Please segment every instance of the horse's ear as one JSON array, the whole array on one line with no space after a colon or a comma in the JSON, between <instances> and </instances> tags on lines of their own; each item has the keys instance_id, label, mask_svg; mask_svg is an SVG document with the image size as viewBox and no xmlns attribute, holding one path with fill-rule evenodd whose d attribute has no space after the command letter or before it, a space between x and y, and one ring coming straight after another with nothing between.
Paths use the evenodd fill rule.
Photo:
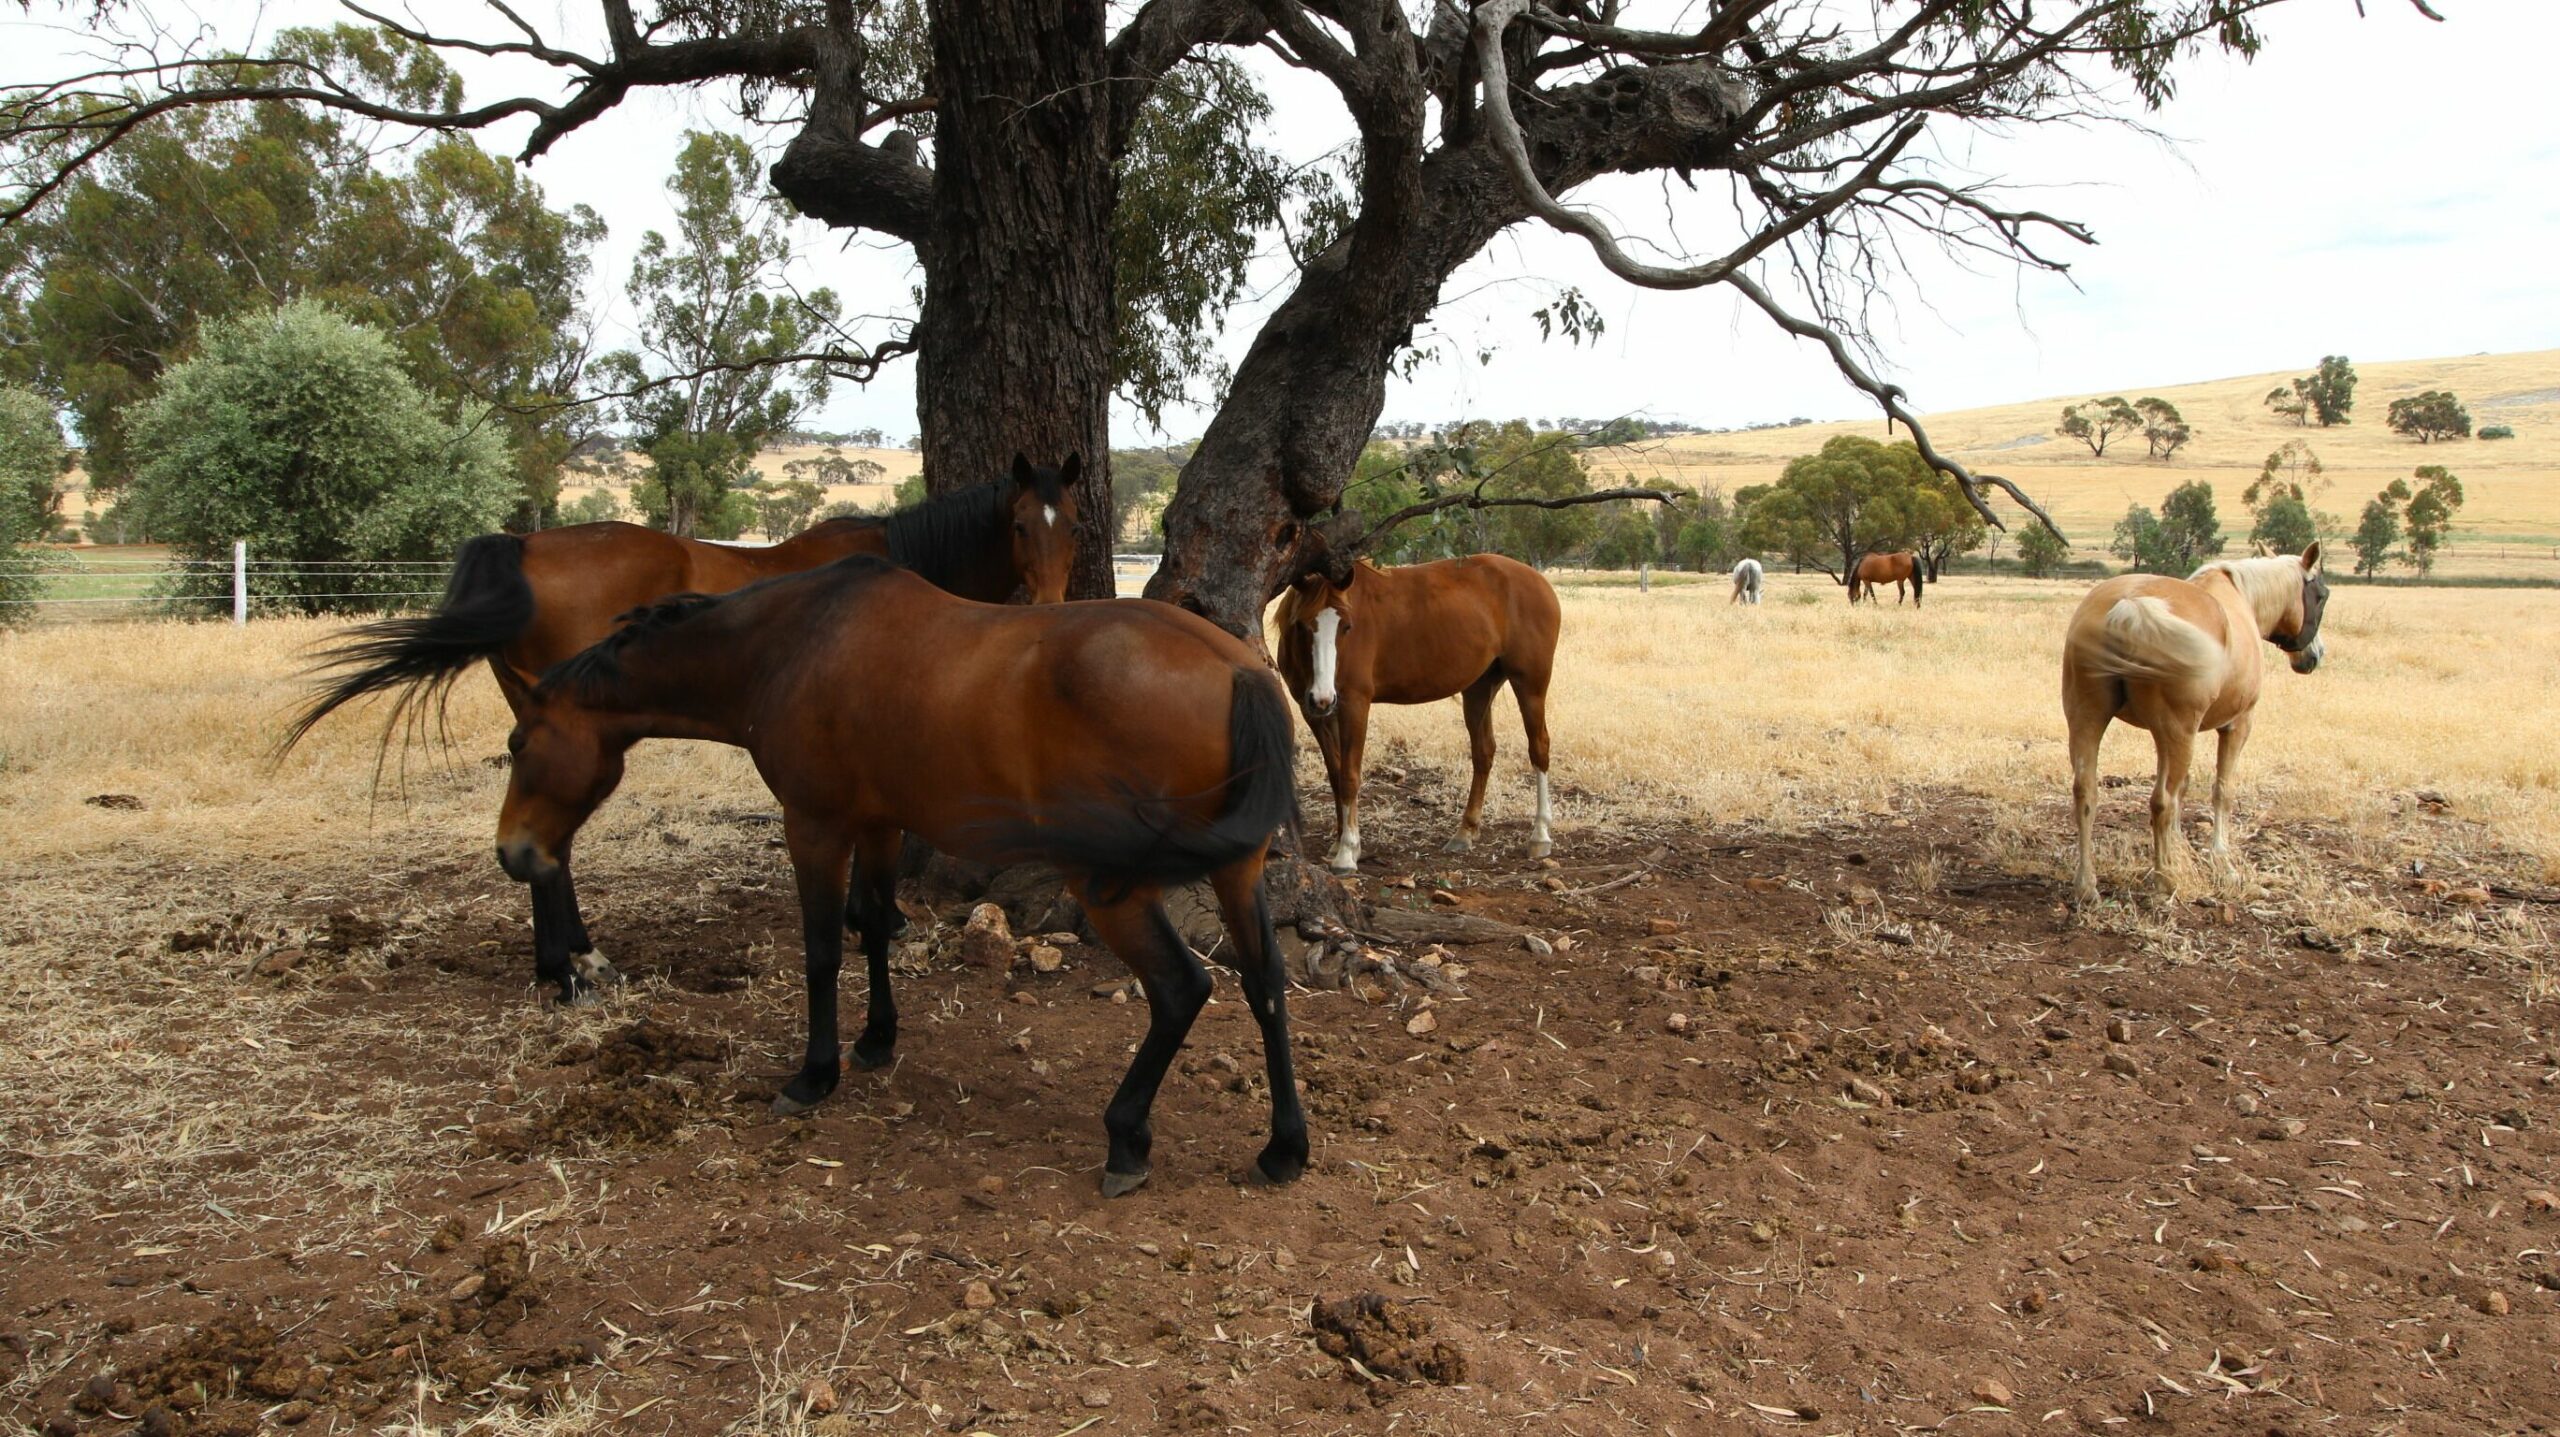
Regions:
<instances>
[{"instance_id":1,"label":"horse's ear","mask_svg":"<svg viewBox=\"0 0 2560 1437\"><path fill-rule=\"evenodd\" d=\"M2315 539L2300 555L2305 575L2314 575L2320 571L2321 551L2321 544Z\"/></svg>"},{"instance_id":2,"label":"horse's ear","mask_svg":"<svg viewBox=\"0 0 2560 1437\"><path fill-rule=\"evenodd\" d=\"M1059 468L1060 481L1063 486L1071 489L1077 485L1081 476L1081 452L1077 451L1069 453Z\"/></svg>"},{"instance_id":3,"label":"horse's ear","mask_svg":"<svg viewBox=\"0 0 2560 1437\"><path fill-rule=\"evenodd\" d=\"M1347 590L1352 586L1358 570L1358 561L1338 558L1330 566L1326 576L1329 583L1338 590Z\"/></svg>"},{"instance_id":4,"label":"horse's ear","mask_svg":"<svg viewBox=\"0 0 2560 1437\"><path fill-rule=\"evenodd\" d=\"M1018 451L1014 457L1011 469L1011 479L1018 488L1028 490L1034 487L1036 480L1033 468L1026 455Z\"/></svg>"}]
</instances>

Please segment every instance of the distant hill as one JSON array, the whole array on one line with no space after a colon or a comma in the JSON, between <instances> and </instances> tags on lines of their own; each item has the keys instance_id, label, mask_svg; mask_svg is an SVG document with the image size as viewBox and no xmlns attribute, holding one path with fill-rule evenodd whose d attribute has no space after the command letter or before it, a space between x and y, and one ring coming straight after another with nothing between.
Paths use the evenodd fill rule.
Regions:
<instances>
[{"instance_id":1,"label":"distant hill","mask_svg":"<svg viewBox=\"0 0 2560 1437\"><path fill-rule=\"evenodd\" d=\"M2129 503L2156 505L2169 489L2192 478L2212 483L2226 527L2244 534L2249 521L2239 498L2269 452L2293 438L2307 442L2323 464L2329 486L2313 503L2349 527L2372 493L2421 464L2440 462L2462 478L2468 495L2442 575L2560 577L2560 349L2537 352L2407 361L2359 361L2352 423L2331 428L2303 427L2264 408L2267 391L2315 368L2316 354L2297 369L2198 382L2126 386L1922 417L1936 445L1971 469L2009 476L2053 514L2077 547L2101 549ZM1673 438L1589 455L1596 472L1734 489L1776 479L1786 462L1845 432L1884 436L1882 419ZM2111 445L2104 460L2053 431L2065 404L2120 394L2129 401L2155 395L2176 405L2196 436L2168 462L2149 460L2139 436ZM2465 401L2476 425L2509 424L2517 437L2422 444L2392 433L2383 422L2390 400L2429 389L2448 389Z\"/></svg>"}]
</instances>

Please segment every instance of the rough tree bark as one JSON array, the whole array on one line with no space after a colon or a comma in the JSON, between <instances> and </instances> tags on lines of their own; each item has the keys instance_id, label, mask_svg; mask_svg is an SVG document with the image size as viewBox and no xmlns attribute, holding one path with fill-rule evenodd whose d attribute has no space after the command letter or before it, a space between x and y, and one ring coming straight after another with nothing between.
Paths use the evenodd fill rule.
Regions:
<instances>
[{"instance_id":1,"label":"rough tree bark","mask_svg":"<svg viewBox=\"0 0 2560 1437\"><path fill-rule=\"evenodd\" d=\"M1423 77L1397 74L1391 56L1380 56L1377 77L1387 85L1408 82L1412 117L1365 116L1361 221L1308 266L1300 284L1256 337L1189 465L1166 516L1166 559L1145 592L1201 613L1237 634L1259 637L1262 609L1336 503L1383 409L1386 377L1393 357L1437 304L1443 281L1501 231L1528 217L1526 205L1481 134L1421 158ZM1709 65L1624 68L1586 84L1562 88L1520 119L1541 177L1553 192L1608 171L1710 164L1745 110L1740 88Z\"/></svg>"},{"instance_id":2,"label":"rough tree bark","mask_svg":"<svg viewBox=\"0 0 2560 1437\"><path fill-rule=\"evenodd\" d=\"M1109 596L1114 525L1109 484L1109 413L1114 305L1110 217L1118 196L1110 145L1105 6L1101 0L960 0L933 6L934 91L937 97L932 217L925 248L929 280L917 327L919 411L927 485L939 493L1005 474L1017 449L1041 464L1082 453L1078 557L1070 597Z\"/></svg>"}]
</instances>

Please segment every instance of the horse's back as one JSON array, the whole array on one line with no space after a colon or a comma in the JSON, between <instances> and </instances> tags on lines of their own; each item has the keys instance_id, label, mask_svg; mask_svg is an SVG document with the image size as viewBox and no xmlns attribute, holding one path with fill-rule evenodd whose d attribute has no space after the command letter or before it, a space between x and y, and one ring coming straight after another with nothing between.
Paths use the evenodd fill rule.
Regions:
<instances>
[{"instance_id":1,"label":"horse's back","mask_svg":"<svg viewBox=\"0 0 2560 1437\"><path fill-rule=\"evenodd\" d=\"M524 537L523 569L535 596L535 620L503 657L511 666L534 676L608 635L619 615L655 599L687 589L686 540L641 526L614 520L542 530Z\"/></svg>"},{"instance_id":2,"label":"horse's back","mask_svg":"<svg viewBox=\"0 0 2560 1437\"><path fill-rule=\"evenodd\" d=\"M2231 616L2219 600L2199 584L2169 576L2129 573L2094 585L2074 609L2066 634L2062 670L2066 703L2096 703L2105 692L2114 691L2117 716L2139 728L2214 727L2229 720L2234 694L2243 689L2254 699L2251 666L2256 657L2254 633L2234 638Z\"/></svg>"}]
</instances>

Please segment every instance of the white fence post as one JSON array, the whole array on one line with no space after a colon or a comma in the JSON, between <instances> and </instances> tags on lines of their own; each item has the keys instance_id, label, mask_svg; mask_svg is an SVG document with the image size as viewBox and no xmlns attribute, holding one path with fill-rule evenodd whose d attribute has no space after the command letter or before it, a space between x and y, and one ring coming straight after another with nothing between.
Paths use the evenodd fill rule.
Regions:
<instances>
[{"instance_id":1,"label":"white fence post","mask_svg":"<svg viewBox=\"0 0 2560 1437\"><path fill-rule=\"evenodd\" d=\"M245 626L248 610L248 594L246 568L247 562L247 547L245 541L235 541L233 572L233 616L235 625Z\"/></svg>"}]
</instances>

